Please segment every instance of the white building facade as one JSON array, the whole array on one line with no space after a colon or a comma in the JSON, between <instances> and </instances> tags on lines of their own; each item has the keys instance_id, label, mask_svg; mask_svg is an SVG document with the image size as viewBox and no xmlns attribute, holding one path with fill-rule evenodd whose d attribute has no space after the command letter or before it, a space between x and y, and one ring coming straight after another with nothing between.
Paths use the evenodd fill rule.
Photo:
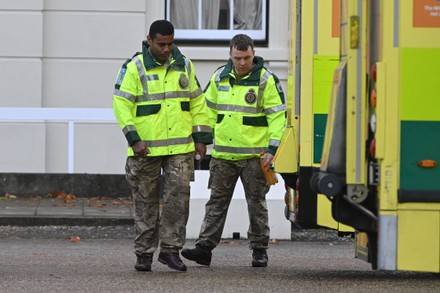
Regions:
<instances>
[{"instance_id":1,"label":"white building facade","mask_svg":"<svg viewBox=\"0 0 440 293\"><path fill-rule=\"evenodd\" d=\"M125 60L141 49L141 43L148 33L149 26L153 21L169 17L170 2L164 0L0 0L0 86L1 90L0 109L0 173L78 173L101 174L124 174L127 147L125 138L112 116L112 98L115 80L119 68ZM263 26L266 30L266 44L256 46L256 54L264 58L267 66L278 76L286 91L289 39L288 34L289 0L258 1L264 3ZM201 87L205 87L213 71L228 59L228 44L198 40L178 45L182 53L193 61ZM224 1L202 0L206 4L215 4L226 5ZM252 6L253 0L235 0ZM235 5L232 0L226 4Z\"/></svg>"}]
</instances>

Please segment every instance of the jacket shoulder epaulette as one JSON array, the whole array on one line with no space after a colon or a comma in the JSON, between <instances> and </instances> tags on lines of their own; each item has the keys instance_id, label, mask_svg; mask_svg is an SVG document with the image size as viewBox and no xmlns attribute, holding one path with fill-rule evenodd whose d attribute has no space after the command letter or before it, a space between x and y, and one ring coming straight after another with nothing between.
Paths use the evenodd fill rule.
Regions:
<instances>
[{"instance_id":1,"label":"jacket shoulder epaulette","mask_svg":"<svg viewBox=\"0 0 440 293\"><path fill-rule=\"evenodd\" d=\"M127 60L123 63L122 67L126 68L129 63L133 60L133 58L143 53L139 52L136 52L131 58L125 59Z\"/></svg>"}]
</instances>

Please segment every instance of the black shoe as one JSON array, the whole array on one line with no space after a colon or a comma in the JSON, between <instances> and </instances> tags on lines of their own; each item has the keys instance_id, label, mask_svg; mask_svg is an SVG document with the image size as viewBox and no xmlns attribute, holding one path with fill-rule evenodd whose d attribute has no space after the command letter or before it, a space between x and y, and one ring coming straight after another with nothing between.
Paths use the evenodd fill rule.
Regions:
<instances>
[{"instance_id":1,"label":"black shoe","mask_svg":"<svg viewBox=\"0 0 440 293\"><path fill-rule=\"evenodd\" d=\"M267 254L266 249L254 249L253 252L252 256L253 258L252 263L252 267L267 267L268 263L268 258Z\"/></svg>"},{"instance_id":2,"label":"black shoe","mask_svg":"<svg viewBox=\"0 0 440 293\"><path fill-rule=\"evenodd\" d=\"M135 269L139 271L151 271L152 257L153 256L149 254L147 255L138 255L137 257L137 261L135 265Z\"/></svg>"},{"instance_id":3,"label":"black shoe","mask_svg":"<svg viewBox=\"0 0 440 293\"><path fill-rule=\"evenodd\" d=\"M212 252L210 248L206 247L197 247L193 249L183 249L181 252L182 256L189 260L194 261L199 264L209 266L211 262L212 256Z\"/></svg>"},{"instance_id":4,"label":"black shoe","mask_svg":"<svg viewBox=\"0 0 440 293\"><path fill-rule=\"evenodd\" d=\"M158 259L158 261L164 264L168 265L169 268L176 270L182 271L186 271L187 269L186 265L183 263L179 256L179 253L168 253L160 252Z\"/></svg>"}]
</instances>

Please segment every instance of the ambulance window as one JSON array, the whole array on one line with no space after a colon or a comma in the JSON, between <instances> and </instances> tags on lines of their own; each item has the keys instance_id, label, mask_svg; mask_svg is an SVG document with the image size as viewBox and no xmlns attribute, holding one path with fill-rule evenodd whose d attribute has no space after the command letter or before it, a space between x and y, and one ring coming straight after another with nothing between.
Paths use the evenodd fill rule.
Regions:
<instances>
[{"instance_id":1,"label":"ambulance window","mask_svg":"<svg viewBox=\"0 0 440 293\"><path fill-rule=\"evenodd\" d=\"M229 41L232 37L238 33L245 33L254 39L255 43L267 44L267 21L268 13L267 8L268 0L166 0L166 19L172 22L175 28L175 41L207 42Z\"/></svg>"}]
</instances>

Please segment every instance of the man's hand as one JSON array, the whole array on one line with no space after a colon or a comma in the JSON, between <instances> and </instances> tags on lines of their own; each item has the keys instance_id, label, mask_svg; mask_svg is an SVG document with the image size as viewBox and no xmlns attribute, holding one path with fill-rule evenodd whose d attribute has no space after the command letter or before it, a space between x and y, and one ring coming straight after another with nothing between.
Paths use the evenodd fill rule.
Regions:
<instances>
[{"instance_id":1,"label":"man's hand","mask_svg":"<svg viewBox=\"0 0 440 293\"><path fill-rule=\"evenodd\" d=\"M264 168L269 169L271 167L274 156L273 155L269 153L265 153L265 155L263 159L262 157L263 163Z\"/></svg>"},{"instance_id":2,"label":"man's hand","mask_svg":"<svg viewBox=\"0 0 440 293\"><path fill-rule=\"evenodd\" d=\"M195 145L196 157L198 153L198 155L200 155L201 160L205 160L206 156L206 145L202 143L196 143Z\"/></svg>"},{"instance_id":3,"label":"man's hand","mask_svg":"<svg viewBox=\"0 0 440 293\"><path fill-rule=\"evenodd\" d=\"M149 151L144 141L138 141L134 143L132 147L133 150L136 155L141 156L147 155L149 152Z\"/></svg>"}]
</instances>

